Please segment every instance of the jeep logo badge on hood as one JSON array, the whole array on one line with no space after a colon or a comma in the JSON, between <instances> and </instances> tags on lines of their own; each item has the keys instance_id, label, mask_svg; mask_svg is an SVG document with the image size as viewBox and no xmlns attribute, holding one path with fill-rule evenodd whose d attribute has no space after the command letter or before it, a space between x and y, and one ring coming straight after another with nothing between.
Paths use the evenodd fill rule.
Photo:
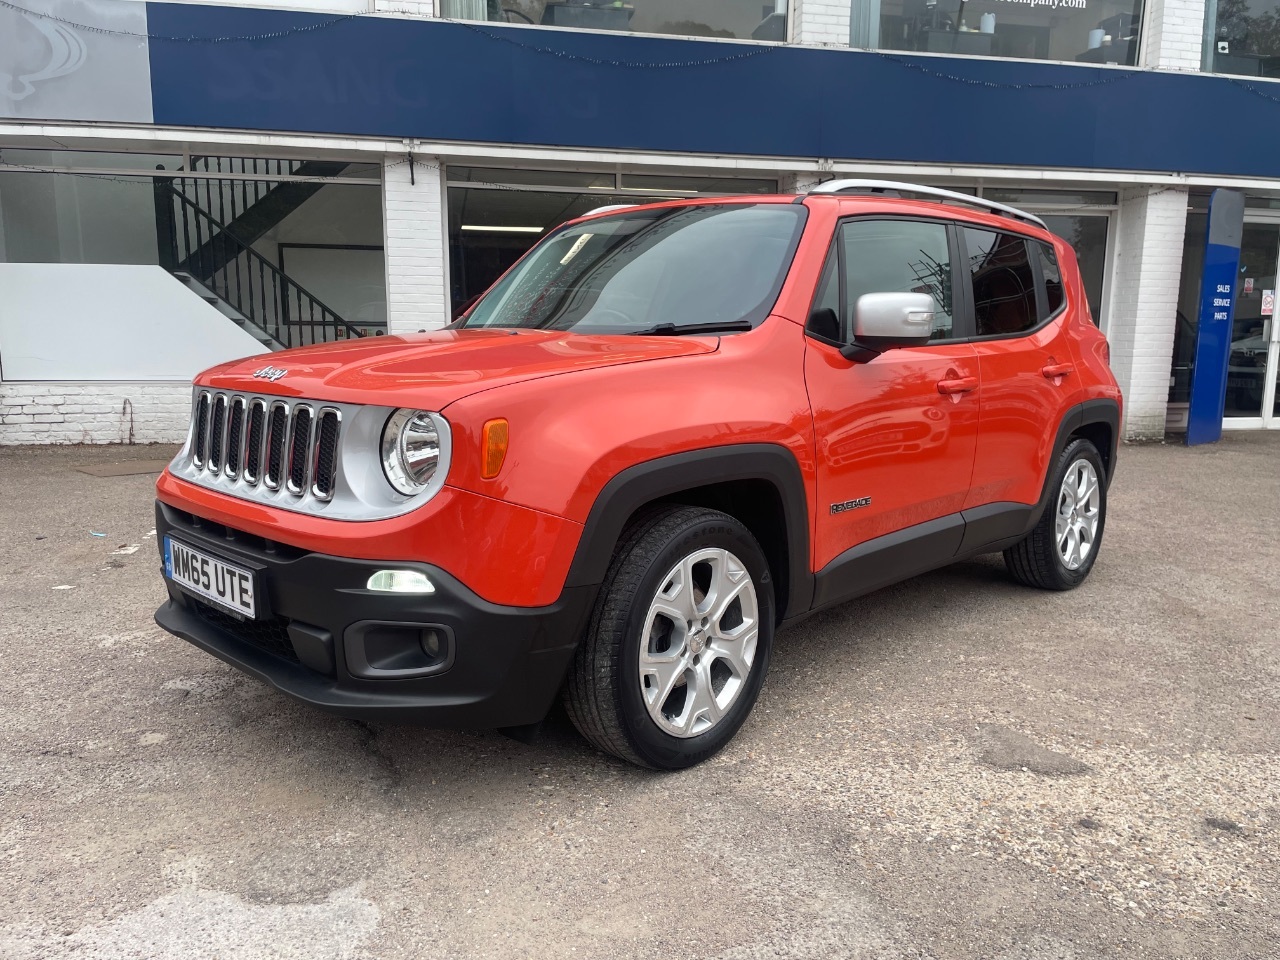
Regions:
<instances>
[{"instance_id":1,"label":"jeep logo badge on hood","mask_svg":"<svg viewBox=\"0 0 1280 960\"><path fill-rule=\"evenodd\" d=\"M268 365L253 372L252 377L260 379L264 379L273 382L277 381L283 377L288 373L287 369L277 368Z\"/></svg>"}]
</instances>

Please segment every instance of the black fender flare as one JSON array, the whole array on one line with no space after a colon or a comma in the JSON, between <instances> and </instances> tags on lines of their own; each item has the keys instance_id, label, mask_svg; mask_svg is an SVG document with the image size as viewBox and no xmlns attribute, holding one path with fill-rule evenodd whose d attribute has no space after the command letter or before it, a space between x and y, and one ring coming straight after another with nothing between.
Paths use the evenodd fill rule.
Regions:
<instances>
[{"instance_id":1,"label":"black fender flare","mask_svg":"<svg viewBox=\"0 0 1280 960\"><path fill-rule=\"evenodd\" d=\"M1118 402L1110 397L1086 401L1071 408L1064 416L1060 423L1047 469L1041 496L1037 504L1031 521L1024 532L1029 532L1040 519L1054 493L1050 488L1052 465L1066 447L1071 436L1086 425L1100 423L1108 425L1111 431L1110 449L1100 451L1105 460L1106 472L1104 482L1108 490L1115 472L1120 434L1120 408Z\"/></svg>"},{"instance_id":2,"label":"black fender flare","mask_svg":"<svg viewBox=\"0 0 1280 960\"><path fill-rule=\"evenodd\" d=\"M719 446L678 453L633 465L612 478L599 493L590 511L566 579L565 588L601 585L627 520L646 503L666 498L690 489L740 480L766 481L776 489L784 514L788 570L774 573L787 575L787 608L782 615L788 619L808 611L812 603L814 580L810 567L809 509L801 470L794 454L781 444L755 443Z\"/></svg>"}]
</instances>

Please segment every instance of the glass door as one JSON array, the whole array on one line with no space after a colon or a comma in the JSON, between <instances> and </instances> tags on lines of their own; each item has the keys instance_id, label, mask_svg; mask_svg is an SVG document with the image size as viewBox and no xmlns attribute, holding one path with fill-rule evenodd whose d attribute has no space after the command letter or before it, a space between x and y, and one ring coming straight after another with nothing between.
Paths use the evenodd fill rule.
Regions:
<instances>
[{"instance_id":1,"label":"glass door","mask_svg":"<svg viewBox=\"0 0 1280 960\"><path fill-rule=\"evenodd\" d=\"M1244 225L1236 287L1235 309L1224 412L1224 429L1242 429L1264 427L1280 427L1280 412L1277 408L1276 391L1280 330L1275 322L1277 278L1280 273L1280 223L1273 219L1262 220L1250 217Z\"/></svg>"}]
</instances>

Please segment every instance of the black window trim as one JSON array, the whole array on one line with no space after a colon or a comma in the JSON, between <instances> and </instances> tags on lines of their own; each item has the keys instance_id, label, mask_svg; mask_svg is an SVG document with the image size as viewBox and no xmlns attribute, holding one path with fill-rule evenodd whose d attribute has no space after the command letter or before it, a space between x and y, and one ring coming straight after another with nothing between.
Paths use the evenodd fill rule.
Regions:
<instances>
[{"instance_id":1,"label":"black window trim","mask_svg":"<svg viewBox=\"0 0 1280 960\"><path fill-rule=\"evenodd\" d=\"M1046 283L1040 258L1030 245L1037 244L1048 246L1061 273L1061 263L1052 245L1040 239L1028 236L1017 231L996 229L981 224L958 221L958 225L972 229L1018 237L1027 247L1027 253L1035 284L1037 315L1045 318L1025 330L1015 332L980 335L976 334L976 306L972 289L972 277L968 267L968 250L962 230L957 230L957 238L963 252L964 274L963 285L967 311L972 322L972 335L967 342L980 343L991 341L1020 339L1038 332L1059 318L1067 310L1068 302L1065 278L1063 278L1063 301L1061 306L1049 315Z\"/></svg>"},{"instance_id":2,"label":"black window trim","mask_svg":"<svg viewBox=\"0 0 1280 960\"><path fill-rule=\"evenodd\" d=\"M896 349L913 350L936 346L963 344L975 339L976 326L973 317L971 294L964 293L969 282L967 267L962 271L959 255L961 250L958 224L964 222L941 217L889 214L871 212L842 217L837 220L830 239L827 253L811 298L804 326L806 336L825 344L838 348L848 345L842 342L836 342L811 331L809 322L822 289L827 269L834 255L836 263L840 327L844 330L844 315L847 305L843 243L839 242L842 229L848 223L865 220L886 221L908 221L940 225L945 229L951 264L953 334L958 331L962 335L941 339L930 339L924 343Z\"/></svg>"}]
</instances>

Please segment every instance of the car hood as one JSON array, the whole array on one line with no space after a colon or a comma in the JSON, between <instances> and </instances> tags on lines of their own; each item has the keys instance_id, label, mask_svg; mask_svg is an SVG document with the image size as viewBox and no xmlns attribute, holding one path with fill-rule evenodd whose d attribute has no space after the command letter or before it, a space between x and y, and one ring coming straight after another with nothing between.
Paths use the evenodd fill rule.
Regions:
<instances>
[{"instance_id":1,"label":"car hood","mask_svg":"<svg viewBox=\"0 0 1280 960\"><path fill-rule=\"evenodd\" d=\"M718 348L716 336L680 337L578 335L558 330L440 330L426 334L372 337L253 356L214 367L195 378L201 386L270 395L391 406L409 406L437 410L462 397L513 382L635 362L710 353Z\"/></svg>"}]
</instances>

